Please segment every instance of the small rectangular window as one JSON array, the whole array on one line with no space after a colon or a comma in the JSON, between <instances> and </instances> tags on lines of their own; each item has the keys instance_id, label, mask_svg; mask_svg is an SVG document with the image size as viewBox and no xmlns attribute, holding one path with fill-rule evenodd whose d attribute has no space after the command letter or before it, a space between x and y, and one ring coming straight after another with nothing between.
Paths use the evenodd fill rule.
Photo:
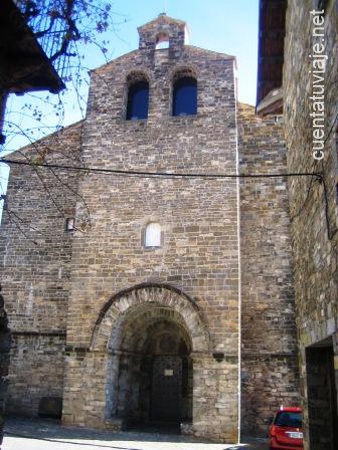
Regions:
<instances>
[{"instance_id":1,"label":"small rectangular window","mask_svg":"<svg viewBox=\"0 0 338 450\"><path fill-rule=\"evenodd\" d=\"M73 218L67 218L65 224L65 231L70 232L74 231L75 229L75 219Z\"/></svg>"},{"instance_id":2,"label":"small rectangular window","mask_svg":"<svg viewBox=\"0 0 338 450\"><path fill-rule=\"evenodd\" d=\"M145 247L161 247L161 240L162 242L161 235L161 227L159 223L152 222L147 225L145 232L145 241L144 243Z\"/></svg>"}]
</instances>

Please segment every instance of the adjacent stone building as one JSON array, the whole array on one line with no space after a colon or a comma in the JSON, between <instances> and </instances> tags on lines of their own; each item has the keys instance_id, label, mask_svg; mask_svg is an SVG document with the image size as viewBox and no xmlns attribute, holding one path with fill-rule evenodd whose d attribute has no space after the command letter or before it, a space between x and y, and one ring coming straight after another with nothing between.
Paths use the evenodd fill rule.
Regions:
<instances>
[{"instance_id":1,"label":"adjacent stone building","mask_svg":"<svg viewBox=\"0 0 338 450\"><path fill-rule=\"evenodd\" d=\"M338 98L337 94L338 72L338 2L334 0L281 1L281 8L277 8L274 0L261 0L261 19L260 92L269 87L275 91L283 85L284 107L288 168L289 173L308 173L313 175L292 177L289 181L290 211L291 216L295 274L294 284L295 288L297 327L300 352L300 375L305 427L305 449L332 450L338 448L338 405L337 401L338 381L338 262L337 258L338 228L338 146ZM258 110L263 111L269 102L259 97ZM282 60L273 72L268 70L270 64Z\"/></svg>"},{"instance_id":2,"label":"adjacent stone building","mask_svg":"<svg viewBox=\"0 0 338 450\"><path fill-rule=\"evenodd\" d=\"M238 441L240 432L265 433L265 420L281 404L297 404L299 400L289 213L285 178L286 159L281 115L258 119L252 106L239 104L236 98L235 57L186 45L186 23L161 14L158 18L139 28L140 48L92 72L86 119L13 154L8 193L8 209L2 229L1 250L3 265L3 287L14 340L7 410L31 415L57 413L62 401L62 423L116 429L155 422L181 424L181 431L228 442Z\"/></svg>"},{"instance_id":3,"label":"adjacent stone building","mask_svg":"<svg viewBox=\"0 0 338 450\"><path fill-rule=\"evenodd\" d=\"M13 0L2 0L0 16L0 62L0 145L5 142L5 136L3 132L3 127L7 96L12 93L21 94L33 91L49 90L55 93L64 88L64 84L57 74L48 58L38 42L36 37L28 26L26 20ZM1 277L0 280L0 446L2 441L3 431L3 425L4 403L6 395L7 380L9 364L9 356L11 335L8 326L7 314L4 308L4 300L1 294ZM1 186L0 198L1 204L4 197L4 193Z\"/></svg>"}]
</instances>

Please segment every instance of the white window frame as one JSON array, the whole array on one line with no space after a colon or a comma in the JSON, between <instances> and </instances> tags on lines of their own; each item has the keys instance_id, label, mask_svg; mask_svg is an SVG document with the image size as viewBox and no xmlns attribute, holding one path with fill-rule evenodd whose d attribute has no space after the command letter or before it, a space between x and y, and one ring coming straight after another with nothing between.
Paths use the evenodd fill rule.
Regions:
<instances>
[{"instance_id":1,"label":"white window frame","mask_svg":"<svg viewBox=\"0 0 338 450\"><path fill-rule=\"evenodd\" d=\"M151 222L147 224L145 231L144 243L145 247L161 247L162 243L162 232L161 225L157 222Z\"/></svg>"}]
</instances>

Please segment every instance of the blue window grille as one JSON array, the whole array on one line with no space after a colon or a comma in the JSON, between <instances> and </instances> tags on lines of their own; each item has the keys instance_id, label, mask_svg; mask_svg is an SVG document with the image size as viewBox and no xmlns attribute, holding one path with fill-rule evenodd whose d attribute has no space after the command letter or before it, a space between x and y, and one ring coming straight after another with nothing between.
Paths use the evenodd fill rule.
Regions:
<instances>
[{"instance_id":1,"label":"blue window grille","mask_svg":"<svg viewBox=\"0 0 338 450\"><path fill-rule=\"evenodd\" d=\"M143 80L135 83L130 86L128 92L127 112L126 117L127 120L131 120L144 119L148 117L149 99L149 85L147 81Z\"/></svg>"},{"instance_id":2,"label":"blue window grille","mask_svg":"<svg viewBox=\"0 0 338 450\"><path fill-rule=\"evenodd\" d=\"M195 78L186 76L180 78L174 83L173 92L173 116L193 115L197 114L197 82Z\"/></svg>"}]
</instances>

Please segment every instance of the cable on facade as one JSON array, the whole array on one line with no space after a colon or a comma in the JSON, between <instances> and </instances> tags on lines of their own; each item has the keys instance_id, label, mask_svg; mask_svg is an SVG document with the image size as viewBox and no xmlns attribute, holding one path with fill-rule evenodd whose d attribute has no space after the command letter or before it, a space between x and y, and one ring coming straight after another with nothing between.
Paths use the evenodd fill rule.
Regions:
<instances>
[{"instance_id":1,"label":"cable on facade","mask_svg":"<svg viewBox=\"0 0 338 450\"><path fill-rule=\"evenodd\" d=\"M193 173L184 172L180 173L139 171L132 170L112 169L107 169L91 167L74 166L45 163L39 163L1 158L0 163L19 165L38 167L50 169L56 169L92 173L97 173L117 175L137 176L146 177L186 178L264 178L290 177L295 176L315 176L322 179L322 174L313 172L285 173L271 174L233 174L211 173Z\"/></svg>"},{"instance_id":2,"label":"cable on facade","mask_svg":"<svg viewBox=\"0 0 338 450\"><path fill-rule=\"evenodd\" d=\"M338 231L338 227L337 227L333 230L331 230L331 227L329 213L329 205L328 192L327 185L326 185L324 177L320 177L323 184L324 197L325 201L325 215L327 228L328 240L332 241L335 235L336 235Z\"/></svg>"},{"instance_id":3,"label":"cable on facade","mask_svg":"<svg viewBox=\"0 0 338 450\"><path fill-rule=\"evenodd\" d=\"M244 179L265 178L292 177L315 177L324 188L325 210L325 214L328 238L331 241L338 231L337 229L332 233L329 216L329 210L328 189L323 174L318 172L296 172L288 173L266 174L241 174L207 173L190 173L184 172L180 173L160 172L139 171L133 170L109 169L90 167L74 166L45 163L39 163L1 158L0 163L28 166L33 166L37 168L55 169L64 170L87 173L109 174L114 175L127 176L163 178L189 178L218 179L235 179L240 178Z\"/></svg>"},{"instance_id":4,"label":"cable on facade","mask_svg":"<svg viewBox=\"0 0 338 450\"><path fill-rule=\"evenodd\" d=\"M338 112L334 119L328 132L327 131L327 135L324 141L324 145L325 145L330 136L332 131L338 124Z\"/></svg>"}]
</instances>

